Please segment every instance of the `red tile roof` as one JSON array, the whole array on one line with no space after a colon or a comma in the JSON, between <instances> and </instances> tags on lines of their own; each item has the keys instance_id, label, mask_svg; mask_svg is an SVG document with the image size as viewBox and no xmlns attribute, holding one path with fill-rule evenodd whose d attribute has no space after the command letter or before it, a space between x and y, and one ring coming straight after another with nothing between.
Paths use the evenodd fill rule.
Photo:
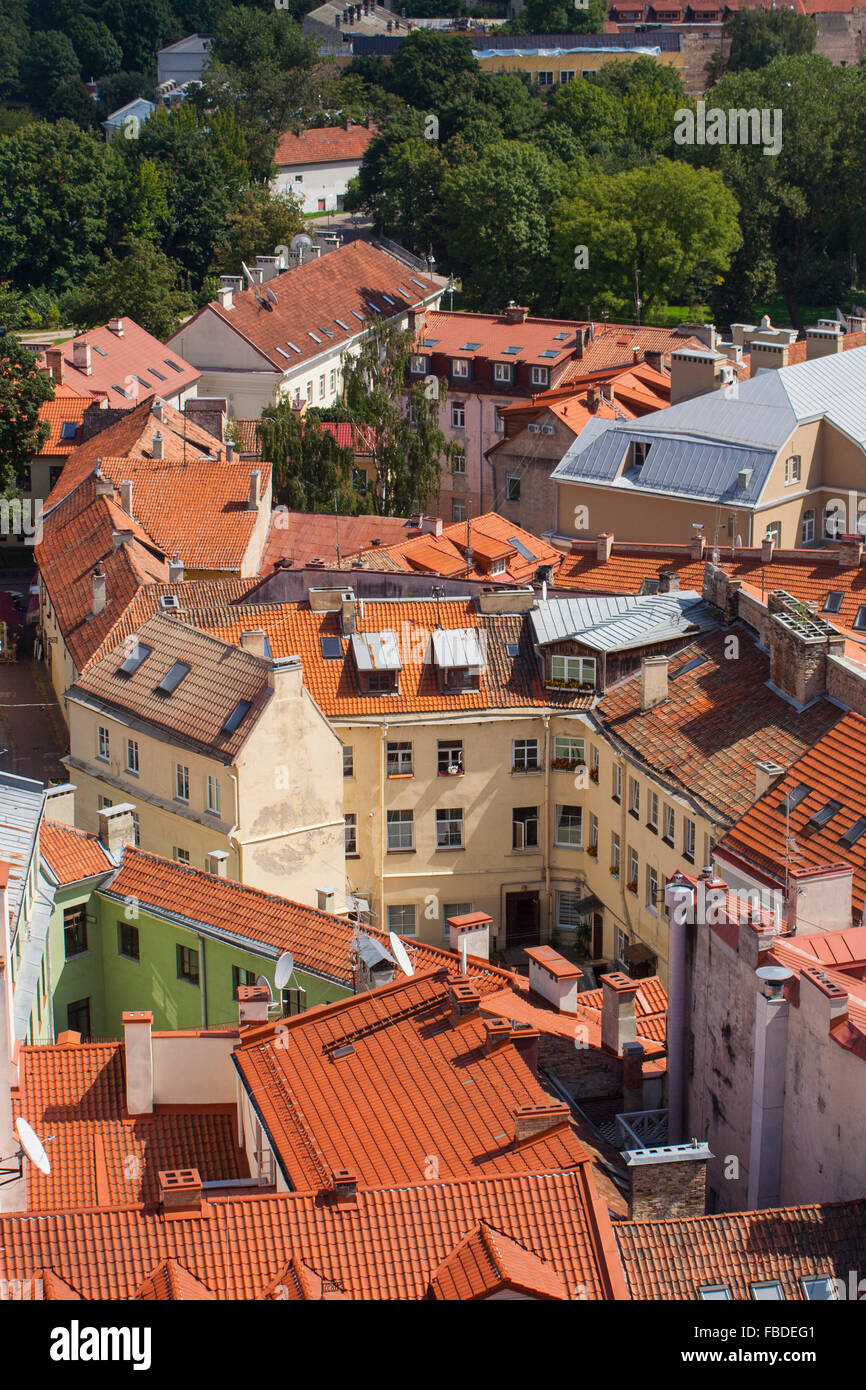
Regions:
<instances>
[{"instance_id":1,"label":"red tile roof","mask_svg":"<svg viewBox=\"0 0 866 1390\"><path fill-rule=\"evenodd\" d=\"M55 394L52 400L43 402L39 410L39 421L48 422L50 429L49 435L39 452L39 456L66 457L73 451L81 440L81 428L85 410L97 401L98 393L81 392L59 383L55 385ZM70 438L62 437L65 425L75 425L75 431Z\"/></svg>"},{"instance_id":2,"label":"red tile roof","mask_svg":"<svg viewBox=\"0 0 866 1390\"><path fill-rule=\"evenodd\" d=\"M504 1290L513 1291L533 1299L567 1299L569 1294L559 1274L550 1266L509 1238L480 1221L476 1229L464 1238L442 1263L431 1281L431 1293L436 1300L467 1301L488 1298Z\"/></svg>"},{"instance_id":3,"label":"red tile roof","mask_svg":"<svg viewBox=\"0 0 866 1390\"><path fill-rule=\"evenodd\" d=\"M824 698L799 713L767 687L770 661L747 628L738 627L738 659L727 659L727 644L733 631L708 633L669 660L669 699L647 712L640 711L640 673L617 685L602 698L594 714L609 737L633 750L648 766L690 795L697 796L726 822L743 813L755 796L755 763L769 758L787 767L844 717L841 710ZM700 655L705 661L678 677L676 673Z\"/></svg>"},{"instance_id":4,"label":"red tile roof","mask_svg":"<svg viewBox=\"0 0 866 1390\"><path fill-rule=\"evenodd\" d=\"M528 317L522 322L512 323L505 315L428 310L419 331L417 344L423 351L425 341L437 355L474 359L510 359L502 356L508 346L518 346L521 350L514 360L550 367L554 371L572 356L577 347L577 331L582 325L576 321ZM555 353L553 357L541 356L545 351ZM557 335L565 333L566 337L557 342ZM477 341L478 347L466 346Z\"/></svg>"},{"instance_id":5,"label":"red tile roof","mask_svg":"<svg viewBox=\"0 0 866 1390\"><path fill-rule=\"evenodd\" d=\"M571 1039L575 1037L579 1026L584 1027L583 1040L591 1048L601 1048L601 1025L602 989L581 992L578 996L576 1014L571 1014L560 1011L528 986L528 981L519 980L516 987L512 984L503 990L485 995L481 1002L482 1012L488 1016L520 1021L530 1024L542 1033ZM636 1002L637 1040L644 1044L647 1059L663 1058L666 1052L665 1017L668 997L657 977L641 980Z\"/></svg>"},{"instance_id":6,"label":"red tile roof","mask_svg":"<svg viewBox=\"0 0 866 1390\"><path fill-rule=\"evenodd\" d=\"M670 367L670 352L682 349L705 349L705 344L696 338L679 334L676 329L612 324L604 325L596 324L593 339L587 345L581 358L575 358L568 366L560 379L560 384L581 379L591 374L621 367L632 366L648 351L661 351L664 365Z\"/></svg>"},{"instance_id":7,"label":"red tile roof","mask_svg":"<svg viewBox=\"0 0 866 1390\"><path fill-rule=\"evenodd\" d=\"M352 161L360 162L370 142L378 133L377 127L352 124L348 130L343 126L335 126L305 129L299 133L285 132L279 138L274 158L277 168L291 168L313 164Z\"/></svg>"},{"instance_id":8,"label":"red tile roof","mask_svg":"<svg viewBox=\"0 0 866 1390\"><path fill-rule=\"evenodd\" d=\"M30 1165L27 1171L28 1212L81 1212L85 1209L151 1202L158 1198L156 1171L194 1165L205 1181L246 1176L246 1161L234 1143L237 1123L234 1105L197 1105L186 1111L157 1105L152 1115L131 1118L126 1117L123 1045L117 1043L29 1046L21 1048L20 1092L14 1105L16 1116L23 1116L41 1136L54 1135L50 1148L51 1174L46 1176ZM53 1260L39 1260L66 1278L69 1273ZM68 1281L80 1289L78 1276Z\"/></svg>"},{"instance_id":9,"label":"red tile roof","mask_svg":"<svg viewBox=\"0 0 866 1390\"><path fill-rule=\"evenodd\" d=\"M516 1044L484 1052L485 1028L480 1014L453 1020L445 970L420 973L397 983L288 1020L275 1027L252 1028L233 1054L246 1086L263 1119L282 1168L297 1190L316 1192L332 1188L332 1172L346 1168L356 1172L360 1186L411 1184L426 1174L438 1178L574 1169L589 1160L568 1122L515 1143L513 1110L518 1106L551 1104ZM435 1156L435 1171L429 1174L430 1156Z\"/></svg>"},{"instance_id":10,"label":"red tile roof","mask_svg":"<svg viewBox=\"0 0 866 1390\"><path fill-rule=\"evenodd\" d=\"M848 847L840 839L866 812L866 718L857 713L841 713L788 768L786 775L750 807L720 841L716 850L724 860L729 855L774 883L785 883L786 834L794 841L787 855L791 869L801 869L844 860L853 865L853 912L858 918L866 905L866 836ZM809 827L809 820L832 799L840 803L840 809L822 827ZM787 815L778 806L801 784L812 789ZM817 707L811 706L806 714L812 715ZM789 708L790 720L798 718Z\"/></svg>"},{"instance_id":11,"label":"red tile roof","mask_svg":"<svg viewBox=\"0 0 866 1390\"><path fill-rule=\"evenodd\" d=\"M106 393L111 407L126 408L144 392L162 390L171 396L193 385L200 377L200 372L182 359L174 350L163 345L130 318L124 317L122 337L106 326L91 329L59 345L63 353L65 383L76 390ZM73 364L74 343L85 342L91 346L91 374Z\"/></svg>"},{"instance_id":12,"label":"red tile roof","mask_svg":"<svg viewBox=\"0 0 866 1390\"><path fill-rule=\"evenodd\" d=\"M734 1300L750 1300L750 1283L769 1281L781 1283L784 1299L798 1301L805 1297L799 1279L824 1275L842 1279L847 1292L849 1270L860 1270L866 1235L866 1200L661 1221L616 1222L614 1232L632 1299L696 1300L700 1286L727 1284Z\"/></svg>"},{"instance_id":13,"label":"red tile roof","mask_svg":"<svg viewBox=\"0 0 866 1390\"><path fill-rule=\"evenodd\" d=\"M175 1259L165 1259L142 1284L132 1297L137 1300L148 1301L212 1301L217 1296Z\"/></svg>"},{"instance_id":14,"label":"red tile roof","mask_svg":"<svg viewBox=\"0 0 866 1390\"><path fill-rule=\"evenodd\" d=\"M290 1260L301 1264L351 1299L423 1300L436 1273L453 1248L482 1221L553 1268L571 1295L592 1300L627 1297L608 1217L594 1191L588 1163L573 1171L466 1178L359 1192L356 1204L330 1204L302 1194L211 1198L201 1218L167 1222L160 1213L128 1205L109 1210L84 1210L56 1216L0 1215L0 1279L28 1278L47 1266L87 1299L131 1299L160 1263L171 1258L220 1298L232 1300L272 1297Z\"/></svg>"},{"instance_id":15,"label":"red tile roof","mask_svg":"<svg viewBox=\"0 0 866 1390\"><path fill-rule=\"evenodd\" d=\"M323 560L326 566L337 567L371 547L376 539L386 546L419 533L406 519L368 515L349 517L275 509L260 567L263 576L273 571L278 559L287 561L290 567L302 568L315 560Z\"/></svg>"},{"instance_id":16,"label":"red tile roof","mask_svg":"<svg viewBox=\"0 0 866 1390\"><path fill-rule=\"evenodd\" d=\"M97 836L47 818L42 823L40 834L40 851L43 858L60 885L64 885L111 871L116 867Z\"/></svg>"},{"instance_id":17,"label":"red tile roof","mask_svg":"<svg viewBox=\"0 0 866 1390\"><path fill-rule=\"evenodd\" d=\"M280 375L330 348L337 352L375 319L392 317L441 293L441 287L428 277L412 270L377 246L358 240L273 278L266 287L277 299L269 309L262 306L258 289L235 292L230 310L212 301L190 323L207 314L211 331L221 331L226 325L254 347ZM186 324L170 342L180 341L190 324ZM341 328L338 318L348 325L348 330Z\"/></svg>"},{"instance_id":18,"label":"red tile roof","mask_svg":"<svg viewBox=\"0 0 866 1390\"><path fill-rule=\"evenodd\" d=\"M161 603L164 597L176 597L179 607L170 609L174 616L183 619L192 611L230 605L247 596L261 582L257 576L246 579L231 577L212 580L185 580L178 583L148 583L140 587L99 646L93 650L90 659L95 660L109 653L127 636L137 631L150 617L167 611Z\"/></svg>"},{"instance_id":19,"label":"red tile roof","mask_svg":"<svg viewBox=\"0 0 866 1390\"><path fill-rule=\"evenodd\" d=\"M680 589L702 591L705 565L703 561L694 562L683 550L649 543L638 547L614 543L610 558L606 561L597 558L595 541L575 542L572 552L564 556L556 576L556 588L579 590L586 593L607 594L637 594L646 579L657 580L661 572L672 571L678 575Z\"/></svg>"},{"instance_id":20,"label":"red tile roof","mask_svg":"<svg viewBox=\"0 0 866 1390\"><path fill-rule=\"evenodd\" d=\"M326 420L319 423L323 433L331 434L339 448L351 448L358 457L369 457L372 451L374 434L369 427L345 421L334 421ZM258 433L261 423L259 419L245 419L236 417L232 423L243 438L243 453L259 456L261 451L261 441Z\"/></svg>"},{"instance_id":21,"label":"red tile roof","mask_svg":"<svg viewBox=\"0 0 866 1390\"><path fill-rule=\"evenodd\" d=\"M177 915L251 941L274 957L291 947L297 968L319 974L349 986L353 986L354 926L346 919L127 846L118 873L103 893L121 900L131 895L147 910ZM460 969L458 956L413 939L410 943L418 970L445 966L455 974ZM500 988L511 980L509 973L469 958L469 975L479 982L489 981L491 987ZM366 926L365 933L387 946L388 934Z\"/></svg>"},{"instance_id":22,"label":"red tile roof","mask_svg":"<svg viewBox=\"0 0 866 1390\"><path fill-rule=\"evenodd\" d=\"M554 547L495 512L489 512L465 522L445 526L440 536L430 533L366 552L362 560L367 568L394 567L404 572L418 572L477 580L490 580L505 584L524 584L534 578L539 565L558 565L562 556ZM497 574L491 573L492 562L505 560L506 570ZM533 557L529 560L517 547L515 540ZM467 543L472 553L472 560L467 560ZM485 563L473 563L477 556Z\"/></svg>"}]
</instances>

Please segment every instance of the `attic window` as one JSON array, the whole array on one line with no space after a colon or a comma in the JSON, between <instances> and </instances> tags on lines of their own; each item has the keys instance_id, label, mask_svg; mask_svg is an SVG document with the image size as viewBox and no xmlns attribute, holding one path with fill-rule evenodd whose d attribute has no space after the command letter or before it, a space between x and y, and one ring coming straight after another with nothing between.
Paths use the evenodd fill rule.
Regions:
<instances>
[{"instance_id":1,"label":"attic window","mask_svg":"<svg viewBox=\"0 0 866 1390\"><path fill-rule=\"evenodd\" d=\"M338 318L336 318L335 321L344 331L348 333L350 331L348 325Z\"/></svg>"},{"instance_id":2,"label":"attic window","mask_svg":"<svg viewBox=\"0 0 866 1390\"><path fill-rule=\"evenodd\" d=\"M569 336L568 332L560 332L554 336L554 341L566 341Z\"/></svg>"},{"instance_id":3,"label":"attic window","mask_svg":"<svg viewBox=\"0 0 866 1390\"><path fill-rule=\"evenodd\" d=\"M821 828L829 822L842 808L842 804L834 800L830 800L813 815L807 823L807 827L817 829Z\"/></svg>"},{"instance_id":4,"label":"attic window","mask_svg":"<svg viewBox=\"0 0 866 1390\"><path fill-rule=\"evenodd\" d=\"M473 351L478 349L482 344L475 342L466 342L458 349L461 351Z\"/></svg>"},{"instance_id":5,"label":"attic window","mask_svg":"<svg viewBox=\"0 0 866 1390\"><path fill-rule=\"evenodd\" d=\"M376 305L369 301L366 302L368 306L375 314L381 315L382 311Z\"/></svg>"},{"instance_id":6,"label":"attic window","mask_svg":"<svg viewBox=\"0 0 866 1390\"><path fill-rule=\"evenodd\" d=\"M138 642L133 650L124 660L119 668L119 672L127 676L129 676L135 672L152 652L152 648Z\"/></svg>"},{"instance_id":7,"label":"attic window","mask_svg":"<svg viewBox=\"0 0 866 1390\"><path fill-rule=\"evenodd\" d=\"M516 536L508 537L508 544L514 547L523 558L531 562L537 560L538 557L533 554Z\"/></svg>"},{"instance_id":8,"label":"attic window","mask_svg":"<svg viewBox=\"0 0 866 1390\"><path fill-rule=\"evenodd\" d=\"M276 350L279 354L283 356L286 360L291 361L290 354L283 349L277 346Z\"/></svg>"},{"instance_id":9,"label":"attic window","mask_svg":"<svg viewBox=\"0 0 866 1390\"><path fill-rule=\"evenodd\" d=\"M404 289L400 286L396 287L397 292L407 298L410 298L409 293Z\"/></svg>"},{"instance_id":10,"label":"attic window","mask_svg":"<svg viewBox=\"0 0 866 1390\"><path fill-rule=\"evenodd\" d=\"M674 680L707 662L708 658L704 655L698 655L688 661L682 666L670 674L669 680Z\"/></svg>"},{"instance_id":11,"label":"attic window","mask_svg":"<svg viewBox=\"0 0 866 1390\"><path fill-rule=\"evenodd\" d=\"M698 1288L698 1297L703 1301L727 1301L732 1299L732 1295L729 1285L717 1284L715 1285L706 1285Z\"/></svg>"},{"instance_id":12,"label":"attic window","mask_svg":"<svg viewBox=\"0 0 866 1390\"><path fill-rule=\"evenodd\" d=\"M555 349L544 349L538 355L543 358L555 358L560 355Z\"/></svg>"},{"instance_id":13,"label":"attic window","mask_svg":"<svg viewBox=\"0 0 866 1390\"><path fill-rule=\"evenodd\" d=\"M509 346L503 349L503 355L515 355L521 351L521 346Z\"/></svg>"},{"instance_id":14,"label":"attic window","mask_svg":"<svg viewBox=\"0 0 866 1390\"><path fill-rule=\"evenodd\" d=\"M364 323L364 319L362 315L356 310L351 310L352 313L360 322Z\"/></svg>"},{"instance_id":15,"label":"attic window","mask_svg":"<svg viewBox=\"0 0 866 1390\"><path fill-rule=\"evenodd\" d=\"M827 593L822 611L833 614L837 614L840 612L844 596L844 591L832 590Z\"/></svg>"},{"instance_id":16,"label":"attic window","mask_svg":"<svg viewBox=\"0 0 866 1390\"><path fill-rule=\"evenodd\" d=\"M112 384L112 389L120 394L127 399L131 399L131 394L125 390L122 386L116 384Z\"/></svg>"},{"instance_id":17,"label":"attic window","mask_svg":"<svg viewBox=\"0 0 866 1390\"><path fill-rule=\"evenodd\" d=\"M420 342L419 346L427 348L431 348L439 343L438 339L425 338Z\"/></svg>"},{"instance_id":18,"label":"attic window","mask_svg":"<svg viewBox=\"0 0 866 1390\"><path fill-rule=\"evenodd\" d=\"M286 340L289 347L294 351L300 355L302 355L300 348L290 340Z\"/></svg>"},{"instance_id":19,"label":"attic window","mask_svg":"<svg viewBox=\"0 0 866 1390\"><path fill-rule=\"evenodd\" d=\"M634 441L632 445L632 465L637 468L642 467L646 460L646 458L651 447L649 443L642 441Z\"/></svg>"},{"instance_id":20,"label":"attic window","mask_svg":"<svg viewBox=\"0 0 866 1390\"><path fill-rule=\"evenodd\" d=\"M335 636L322 636L320 639L322 654L323 658L327 660L341 660L343 656L342 642L340 638Z\"/></svg>"},{"instance_id":21,"label":"attic window","mask_svg":"<svg viewBox=\"0 0 866 1390\"><path fill-rule=\"evenodd\" d=\"M60 438L63 440L73 440L76 436L78 429L78 424L74 421L64 421L62 425Z\"/></svg>"},{"instance_id":22,"label":"attic window","mask_svg":"<svg viewBox=\"0 0 866 1390\"><path fill-rule=\"evenodd\" d=\"M164 359L165 364L177 373L182 375L184 369L177 363L169 359Z\"/></svg>"},{"instance_id":23,"label":"attic window","mask_svg":"<svg viewBox=\"0 0 866 1390\"><path fill-rule=\"evenodd\" d=\"M512 658L518 657L519 652L519 643L506 643L506 649L507 655Z\"/></svg>"},{"instance_id":24,"label":"attic window","mask_svg":"<svg viewBox=\"0 0 866 1390\"><path fill-rule=\"evenodd\" d=\"M322 340L316 333L311 330L308 330L308 334L315 342L321 344Z\"/></svg>"},{"instance_id":25,"label":"attic window","mask_svg":"<svg viewBox=\"0 0 866 1390\"><path fill-rule=\"evenodd\" d=\"M327 338L332 339L336 336L333 331L320 325L319 331L324 334Z\"/></svg>"},{"instance_id":26,"label":"attic window","mask_svg":"<svg viewBox=\"0 0 866 1390\"><path fill-rule=\"evenodd\" d=\"M639 593L640 596L657 595L659 591L659 579L643 579Z\"/></svg>"},{"instance_id":27,"label":"attic window","mask_svg":"<svg viewBox=\"0 0 866 1390\"><path fill-rule=\"evenodd\" d=\"M777 809L784 812L789 812L795 809L814 790L806 784L800 784L777 804Z\"/></svg>"},{"instance_id":28,"label":"attic window","mask_svg":"<svg viewBox=\"0 0 866 1390\"><path fill-rule=\"evenodd\" d=\"M426 290L427 286L425 284L414 277L410 277L410 282L415 284L421 288Z\"/></svg>"},{"instance_id":29,"label":"attic window","mask_svg":"<svg viewBox=\"0 0 866 1390\"><path fill-rule=\"evenodd\" d=\"M174 663L157 687L158 691L167 694L173 693L192 668L186 663L179 661Z\"/></svg>"},{"instance_id":30,"label":"attic window","mask_svg":"<svg viewBox=\"0 0 866 1390\"><path fill-rule=\"evenodd\" d=\"M811 1301L832 1301L838 1298L834 1278L827 1276L801 1278L801 1285L805 1299Z\"/></svg>"},{"instance_id":31,"label":"attic window","mask_svg":"<svg viewBox=\"0 0 866 1390\"><path fill-rule=\"evenodd\" d=\"M759 1281L750 1284L751 1297L753 1301L784 1301L784 1295L781 1284L777 1281Z\"/></svg>"},{"instance_id":32,"label":"attic window","mask_svg":"<svg viewBox=\"0 0 866 1390\"><path fill-rule=\"evenodd\" d=\"M226 721L222 728L222 732L226 734L231 734L235 732L244 718L251 708L251 702L244 700L240 700Z\"/></svg>"},{"instance_id":33,"label":"attic window","mask_svg":"<svg viewBox=\"0 0 866 1390\"><path fill-rule=\"evenodd\" d=\"M151 374L161 381L165 381L167 379L164 374L152 367L148 369Z\"/></svg>"},{"instance_id":34,"label":"attic window","mask_svg":"<svg viewBox=\"0 0 866 1390\"><path fill-rule=\"evenodd\" d=\"M859 630L866 630L866 605L860 605L858 609L852 624L852 628Z\"/></svg>"},{"instance_id":35,"label":"attic window","mask_svg":"<svg viewBox=\"0 0 866 1390\"><path fill-rule=\"evenodd\" d=\"M381 296L386 302L394 307L397 307L396 302L383 292Z\"/></svg>"},{"instance_id":36,"label":"attic window","mask_svg":"<svg viewBox=\"0 0 866 1390\"><path fill-rule=\"evenodd\" d=\"M840 843L849 849L860 840L866 830L866 817L859 817L840 839Z\"/></svg>"},{"instance_id":37,"label":"attic window","mask_svg":"<svg viewBox=\"0 0 866 1390\"><path fill-rule=\"evenodd\" d=\"M92 347L93 351L103 357L107 357L107 351L101 347L94 344Z\"/></svg>"}]
</instances>

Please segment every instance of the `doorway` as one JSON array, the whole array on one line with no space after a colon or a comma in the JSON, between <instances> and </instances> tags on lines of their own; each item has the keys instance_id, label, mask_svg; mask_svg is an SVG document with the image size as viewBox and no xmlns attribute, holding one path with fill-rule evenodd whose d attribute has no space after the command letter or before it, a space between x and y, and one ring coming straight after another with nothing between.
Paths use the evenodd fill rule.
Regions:
<instances>
[{"instance_id":1,"label":"doorway","mask_svg":"<svg viewBox=\"0 0 866 1390\"><path fill-rule=\"evenodd\" d=\"M522 947L539 944L539 891L521 891L506 893L506 947Z\"/></svg>"}]
</instances>

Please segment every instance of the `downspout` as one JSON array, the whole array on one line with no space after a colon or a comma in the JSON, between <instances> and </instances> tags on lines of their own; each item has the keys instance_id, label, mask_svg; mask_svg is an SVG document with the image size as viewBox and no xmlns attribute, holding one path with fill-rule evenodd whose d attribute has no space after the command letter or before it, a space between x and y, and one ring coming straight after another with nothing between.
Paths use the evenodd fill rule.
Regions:
<instances>
[{"instance_id":1,"label":"downspout","mask_svg":"<svg viewBox=\"0 0 866 1390\"><path fill-rule=\"evenodd\" d=\"M379 794L379 823L380 845L379 890L380 916L380 930L386 930L386 912L384 900L385 859L386 847L385 812L385 792L386 740L389 726L384 722L380 727Z\"/></svg>"},{"instance_id":2,"label":"downspout","mask_svg":"<svg viewBox=\"0 0 866 1390\"><path fill-rule=\"evenodd\" d=\"M552 933L552 919L550 889L550 860L552 852L552 818L550 812L550 750L549 745L550 733L549 728L550 714L542 715L544 730L544 805L545 825L544 842L545 846L544 867L545 889L545 899L548 916L549 940Z\"/></svg>"},{"instance_id":3,"label":"downspout","mask_svg":"<svg viewBox=\"0 0 866 1390\"><path fill-rule=\"evenodd\" d=\"M203 1030L208 1028L207 989L207 980L206 957L205 949L206 945L205 938L202 934L198 934L200 966L200 982L202 1025Z\"/></svg>"},{"instance_id":4,"label":"downspout","mask_svg":"<svg viewBox=\"0 0 866 1390\"><path fill-rule=\"evenodd\" d=\"M229 767L229 774L232 779L234 788L234 809L235 821L227 836L228 842L234 847L236 855L236 882L243 882L242 855L242 848L236 837L239 826L239 785L237 775L233 768Z\"/></svg>"}]
</instances>

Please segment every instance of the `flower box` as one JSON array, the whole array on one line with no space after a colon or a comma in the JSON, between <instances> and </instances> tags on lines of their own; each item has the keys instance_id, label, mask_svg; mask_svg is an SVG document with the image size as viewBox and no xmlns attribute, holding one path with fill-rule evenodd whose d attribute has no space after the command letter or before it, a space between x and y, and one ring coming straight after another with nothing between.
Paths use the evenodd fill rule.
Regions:
<instances>
[{"instance_id":1,"label":"flower box","mask_svg":"<svg viewBox=\"0 0 866 1390\"><path fill-rule=\"evenodd\" d=\"M637 893L638 885L636 880L628 882L626 886L628 891L635 894Z\"/></svg>"},{"instance_id":2,"label":"flower box","mask_svg":"<svg viewBox=\"0 0 866 1390\"><path fill-rule=\"evenodd\" d=\"M585 766L585 761L577 759L555 758L551 762L551 767L556 770L563 770L571 772Z\"/></svg>"},{"instance_id":3,"label":"flower box","mask_svg":"<svg viewBox=\"0 0 866 1390\"><path fill-rule=\"evenodd\" d=\"M590 780L597 784L598 784L599 780L599 768L591 768L589 772Z\"/></svg>"},{"instance_id":4,"label":"flower box","mask_svg":"<svg viewBox=\"0 0 866 1390\"><path fill-rule=\"evenodd\" d=\"M598 857L598 846L591 844L587 846L587 852L591 857L596 858Z\"/></svg>"},{"instance_id":5,"label":"flower box","mask_svg":"<svg viewBox=\"0 0 866 1390\"><path fill-rule=\"evenodd\" d=\"M615 877L619 877L619 867L615 865L610 865L610 874Z\"/></svg>"}]
</instances>

